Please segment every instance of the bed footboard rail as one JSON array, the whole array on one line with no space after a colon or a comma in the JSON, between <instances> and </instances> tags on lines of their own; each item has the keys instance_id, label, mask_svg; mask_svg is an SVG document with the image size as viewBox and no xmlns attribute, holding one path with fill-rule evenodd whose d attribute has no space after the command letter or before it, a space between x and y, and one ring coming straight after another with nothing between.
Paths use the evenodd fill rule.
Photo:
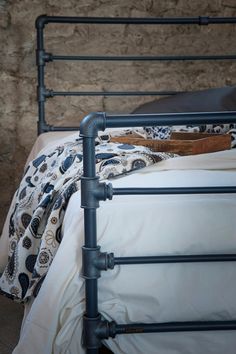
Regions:
<instances>
[{"instance_id":1,"label":"bed footboard rail","mask_svg":"<svg viewBox=\"0 0 236 354\"><path fill-rule=\"evenodd\" d=\"M166 332L223 330L236 330L236 320L226 321L197 321L187 322L120 324L112 321L103 320L98 308L98 279L103 271L113 269L116 265L133 264L195 262L219 262L236 261L236 254L181 255L142 257L115 257L113 253L101 252L100 247L97 243L96 212L100 201L111 200L114 195L137 194L179 194L236 193L236 186L162 188L113 188L111 183L101 183L96 175L95 166L95 139L99 131L111 127L141 126L156 125L173 125L196 124L211 124L220 122L229 123L236 123L236 112L223 112L209 113L203 112L201 113L187 113L128 115L107 115L103 113L93 113L83 119L80 128L80 134L83 138L84 172L81 181L81 206L84 210L84 232L85 242L82 250L83 262L83 276L85 280L85 288L86 308L84 316L84 323L83 340L84 346L89 354L94 354L98 352L103 340L120 334L141 333Z\"/></svg>"}]
</instances>

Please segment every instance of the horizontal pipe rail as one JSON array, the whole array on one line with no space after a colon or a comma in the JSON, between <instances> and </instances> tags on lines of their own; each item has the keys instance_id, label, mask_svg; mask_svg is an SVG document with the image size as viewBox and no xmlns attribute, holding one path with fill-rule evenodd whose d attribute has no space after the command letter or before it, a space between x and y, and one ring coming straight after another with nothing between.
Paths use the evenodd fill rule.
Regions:
<instances>
[{"instance_id":1,"label":"horizontal pipe rail","mask_svg":"<svg viewBox=\"0 0 236 354\"><path fill-rule=\"evenodd\" d=\"M163 323L157 324L153 323L149 324L116 324L115 329L115 333L118 334L142 333L170 332L195 331L230 330L236 330L236 320L230 321L205 321L177 322Z\"/></svg>"},{"instance_id":2,"label":"horizontal pipe rail","mask_svg":"<svg viewBox=\"0 0 236 354\"><path fill-rule=\"evenodd\" d=\"M236 261L236 254L207 254L205 255L180 255L166 256L134 257L115 257L114 260L114 265L124 265L139 264L172 263L179 263L202 262L229 262Z\"/></svg>"},{"instance_id":3,"label":"horizontal pipe rail","mask_svg":"<svg viewBox=\"0 0 236 354\"><path fill-rule=\"evenodd\" d=\"M77 17L55 16L49 16L43 15L38 17L36 21L36 28L42 28L46 24L50 23L77 24L128 24L143 25L141 24L150 25L174 25L183 24L181 25L190 24L204 25L215 24L225 24L236 23L236 17L209 17L205 16L182 18L177 17L163 18L139 18L115 17L111 18L105 17Z\"/></svg>"},{"instance_id":4,"label":"horizontal pipe rail","mask_svg":"<svg viewBox=\"0 0 236 354\"><path fill-rule=\"evenodd\" d=\"M104 116L106 123L106 127L126 127L151 126L157 125L161 126L166 125L166 126L177 125L190 125L194 124L199 125L203 124L232 123L236 123L236 111L226 111L224 112L197 112L175 113L167 113L145 114L137 114L106 115L104 112Z\"/></svg>"},{"instance_id":5,"label":"horizontal pipe rail","mask_svg":"<svg viewBox=\"0 0 236 354\"><path fill-rule=\"evenodd\" d=\"M79 133L79 126L69 126L71 127L65 126L66 127L62 126L54 126L48 125L44 127L44 131L55 131L53 132L58 131L58 132L63 131L78 131Z\"/></svg>"},{"instance_id":6,"label":"horizontal pipe rail","mask_svg":"<svg viewBox=\"0 0 236 354\"><path fill-rule=\"evenodd\" d=\"M174 95L179 93L183 93L184 92L168 91L112 91L108 92L100 91L93 92L95 91L51 91L50 89L50 97L59 96L144 96L161 95L159 96L165 95L163 96L170 95Z\"/></svg>"},{"instance_id":7,"label":"horizontal pipe rail","mask_svg":"<svg viewBox=\"0 0 236 354\"><path fill-rule=\"evenodd\" d=\"M200 55L181 56L90 56L56 55L50 55L50 61L59 61L63 60L80 61L190 61L201 60L199 61L208 60L236 60L236 55Z\"/></svg>"},{"instance_id":8,"label":"horizontal pipe rail","mask_svg":"<svg viewBox=\"0 0 236 354\"><path fill-rule=\"evenodd\" d=\"M236 187L234 186L218 186L214 187L177 187L155 188L113 188L113 195L152 195L150 194L157 195L167 195L174 194L172 195L181 194L227 194L236 193Z\"/></svg>"}]
</instances>

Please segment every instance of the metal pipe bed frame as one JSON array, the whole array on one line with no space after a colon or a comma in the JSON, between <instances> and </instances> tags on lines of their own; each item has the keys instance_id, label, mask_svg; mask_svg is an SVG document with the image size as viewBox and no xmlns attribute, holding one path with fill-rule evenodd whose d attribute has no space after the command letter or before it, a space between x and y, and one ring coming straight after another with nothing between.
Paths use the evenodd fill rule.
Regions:
<instances>
[{"instance_id":1,"label":"metal pipe bed frame","mask_svg":"<svg viewBox=\"0 0 236 354\"><path fill-rule=\"evenodd\" d=\"M224 112L173 113L130 115L132 114L110 115L101 112L93 113L84 118L80 125L80 136L83 137L84 171L81 180L81 206L84 210L84 245L82 249L83 267L83 276L85 280L85 290L86 308L83 320L83 344L88 354L98 354L103 340L120 334L166 332L226 330L236 330L236 320L226 321L201 321L157 323L118 324L114 321L103 320L98 308L98 279L102 272L113 268L117 265L161 263L198 262L229 262L236 261L236 254L178 255L168 256L136 257L115 257L113 253L101 252L100 247L97 243L96 212L100 201L111 200L115 195L149 194L163 195L172 194L201 194L224 193L236 193L236 186L218 187L143 188L113 188L111 183L100 183L95 170L95 140L99 131L103 131L107 128L153 126L167 126L193 124L197 125L223 123L236 123L236 111ZM175 95L176 91L156 91L144 92L140 91L120 92L98 92L94 91L88 92L60 92L47 89L44 84L45 66L48 62L55 60L77 60L110 61L127 60L136 61L205 60L236 60L236 55L152 56L79 56L55 55L45 52L44 45L44 28L46 24L54 23L73 24L107 24L184 25L188 24L204 26L212 24L236 24L236 17L228 17L164 18L108 18L56 17L43 15L38 17L36 21L37 37L37 48L36 52L38 71L38 87L37 91L39 120L38 121L38 133L53 131L78 130L78 127L58 127L49 125L45 118L45 102L47 98L57 96L80 96L163 95Z\"/></svg>"}]
</instances>

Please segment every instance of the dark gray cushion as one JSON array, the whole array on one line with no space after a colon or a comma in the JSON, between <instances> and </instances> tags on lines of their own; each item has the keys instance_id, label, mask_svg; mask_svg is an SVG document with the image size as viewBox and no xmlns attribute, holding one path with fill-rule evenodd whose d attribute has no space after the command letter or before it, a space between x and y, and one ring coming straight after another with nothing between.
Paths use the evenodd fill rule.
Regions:
<instances>
[{"instance_id":1,"label":"dark gray cushion","mask_svg":"<svg viewBox=\"0 0 236 354\"><path fill-rule=\"evenodd\" d=\"M189 112L199 112L222 111L229 111L236 110L236 87L223 87L225 88L208 89L206 90L184 93L155 100L141 105L135 109L132 113L142 114L143 113L160 113Z\"/></svg>"}]
</instances>

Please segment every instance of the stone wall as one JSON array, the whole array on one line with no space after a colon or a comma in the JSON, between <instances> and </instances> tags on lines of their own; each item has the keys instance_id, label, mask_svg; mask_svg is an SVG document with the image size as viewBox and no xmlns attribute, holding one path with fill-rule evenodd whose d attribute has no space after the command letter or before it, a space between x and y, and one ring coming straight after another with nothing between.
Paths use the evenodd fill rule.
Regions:
<instances>
[{"instance_id":1,"label":"stone wall","mask_svg":"<svg viewBox=\"0 0 236 354\"><path fill-rule=\"evenodd\" d=\"M193 0L144 0L140 1L132 0L0 0L0 155L0 180L0 229L4 219L12 196L22 174L24 162L36 138L37 132L37 117L36 84L37 72L35 64L35 19L39 14L73 16L158 17L199 16L236 16L236 0L213 0L209 1ZM67 26L47 25L46 30L46 50L55 54L91 54L130 55L134 54L151 55L187 54L236 53L235 26L228 25L198 26L191 27L187 25L181 27L171 26L130 26L124 25L107 27L91 25ZM220 62L213 62L144 63L140 62L102 63L54 62L47 65L46 78L46 87L58 90L156 90L191 90L235 84L236 66L232 62L224 63ZM91 111L105 110L109 112L129 112L139 103L149 99L151 97L139 98L66 98L60 97L48 100L46 107L48 121L59 125L78 124L82 117Z\"/></svg>"}]
</instances>

